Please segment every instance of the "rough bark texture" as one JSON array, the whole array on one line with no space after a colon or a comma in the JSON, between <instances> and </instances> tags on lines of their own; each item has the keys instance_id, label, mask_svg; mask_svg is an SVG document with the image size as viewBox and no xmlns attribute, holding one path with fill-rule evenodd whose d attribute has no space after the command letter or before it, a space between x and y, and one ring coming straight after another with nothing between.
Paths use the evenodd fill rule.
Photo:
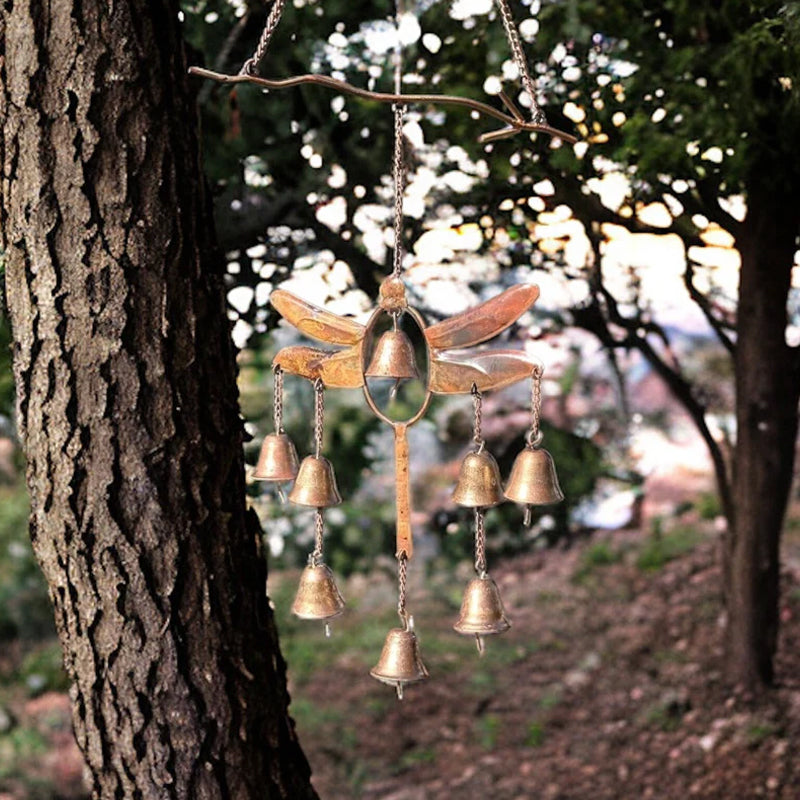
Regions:
<instances>
[{"instance_id":1,"label":"rough bark texture","mask_svg":"<svg viewBox=\"0 0 800 800\"><path fill-rule=\"evenodd\" d=\"M187 80L176 3L163 0L57 2L6 0L0 28L0 154L0 224L15 345L14 359L32 505L31 537L49 585L72 688L75 733L91 770L94 797L110 798L303 798L315 796L287 709L285 670L265 592L266 567L259 551L258 524L246 510L234 356L224 310L223 262L214 249L208 204L200 177L195 115Z\"/></svg>"},{"instance_id":2,"label":"rough bark texture","mask_svg":"<svg viewBox=\"0 0 800 800\"><path fill-rule=\"evenodd\" d=\"M773 682L773 666L779 623L779 598L780 540L793 474L798 423L798 395L800 391L796 352L786 345L787 302L800 217L794 196L776 197L776 187L754 185L748 195L748 214L737 244L742 258L735 362L737 435L733 484L733 514L724 553L727 624L727 672L732 683L752 692Z\"/></svg>"}]
</instances>

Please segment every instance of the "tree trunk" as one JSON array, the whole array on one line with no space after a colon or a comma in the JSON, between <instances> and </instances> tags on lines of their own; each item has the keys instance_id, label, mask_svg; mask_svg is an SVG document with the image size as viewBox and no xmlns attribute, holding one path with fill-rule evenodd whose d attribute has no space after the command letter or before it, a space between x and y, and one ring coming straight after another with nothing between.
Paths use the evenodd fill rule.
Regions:
<instances>
[{"instance_id":1,"label":"tree trunk","mask_svg":"<svg viewBox=\"0 0 800 800\"><path fill-rule=\"evenodd\" d=\"M756 691L773 683L773 665L779 622L779 556L780 538L792 480L798 424L798 379L796 354L785 342L787 300L799 222L796 200L792 197L775 197L775 187L753 188L748 196L748 212L738 244L741 260L736 357L736 403L737 433L733 487L734 518L725 542L724 562L725 577L727 669L730 682L748 691Z\"/></svg>"},{"instance_id":2,"label":"tree trunk","mask_svg":"<svg viewBox=\"0 0 800 800\"><path fill-rule=\"evenodd\" d=\"M223 260L214 245L208 200L200 176L196 116L186 76L177 5L169 0L65 3L17 0L4 3L0 32L0 164L0 227L6 263L7 297L14 333L14 364L32 507L30 536L50 588L72 691L75 734L90 768L95 798L172 798L184 800L316 797L287 709L285 670L265 592L266 573L257 521L246 509L234 355L224 309Z\"/></svg>"}]
</instances>

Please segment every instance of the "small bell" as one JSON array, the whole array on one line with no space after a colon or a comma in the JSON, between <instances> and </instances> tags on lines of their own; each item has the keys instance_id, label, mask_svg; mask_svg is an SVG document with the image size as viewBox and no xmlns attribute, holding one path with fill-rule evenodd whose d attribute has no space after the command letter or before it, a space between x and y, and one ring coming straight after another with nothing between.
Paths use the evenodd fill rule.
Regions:
<instances>
[{"instance_id":1,"label":"small bell","mask_svg":"<svg viewBox=\"0 0 800 800\"><path fill-rule=\"evenodd\" d=\"M502 503L505 499L502 489L499 469L496 461L492 455L484 451L468 453L461 465L458 482L452 496L453 501L459 505L467 507L491 507Z\"/></svg>"},{"instance_id":2,"label":"small bell","mask_svg":"<svg viewBox=\"0 0 800 800\"><path fill-rule=\"evenodd\" d=\"M470 581L465 591L459 617L453 628L458 632L467 635L475 635L479 653L483 653L483 636L502 633L510 628L510 623L506 616L497 585L489 576L485 574Z\"/></svg>"},{"instance_id":3,"label":"small bell","mask_svg":"<svg viewBox=\"0 0 800 800\"><path fill-rule=\"evenodd\" d=\"M549 452L537 447L526 447L516 458L505 491L506 497L514 502L530 506L555 504L564 500L564 495L559 484L553 460Z\"/></svg>"},{"instance_id":4,"label":"small bell","mask_svg":"<svg viewBox=\"0 0 800 800\"><path fill-rule=\"evenodd\" d=\"M365 373L366 377L381 378L391 378L397 380L418 378L419 374L416 364L413 346L407 334L400 329L386 331L380 338L374 351L368 368Z\"/></svg>"},{"instance_id":5,"label":"small bell","mask_svg":"<svg viewBox=\"0 0 800 800\"><path fill-rule=\"evenodd\" d=\"M370 672L371 676L384 683L395 686L399 700L403 698L403 690L405 685L426 679L429 675L420 657L418 640L413 630L413 620L409 618L408 628L394 628L390 630L386 638L378 663Z\"/></svg>"},{"instance_id":6,"label":"small bell","mask_svg":"<svg viewBox=\"0 0 800 800\"><path fill-rule=\"evenodd\" d=\"M345 602L337 587L331 571L325 564L308 564L303 571L295 598L291 609L293 614L302 619L311 620L325 620L338 616L343 613Z\"/></svg>"},{"instance_id":7,"label":"small bell","mask_svg":"<svg viewBox=\"0 0 800 800\"><path fill-rule=\"evenodd\" d=\"M294 444L286 433L274 433L267 435L264 439L256 468L253 475L256 479L268 481L282 482L294 480L298 472L298 456Z\"/></svg>"},{"instance_id":8,"label":"small bell","mask_svg":"<svg viewBox=\"0 0 800 800\"><path fill-rule=\"evenodd\" d=\"M342 499L337 486L334 471L330 462L324 456L307 456L302 461L289 497L290 502L299 505L320 508L334 506L341 503Z\"/></svg>"}]
</instances>

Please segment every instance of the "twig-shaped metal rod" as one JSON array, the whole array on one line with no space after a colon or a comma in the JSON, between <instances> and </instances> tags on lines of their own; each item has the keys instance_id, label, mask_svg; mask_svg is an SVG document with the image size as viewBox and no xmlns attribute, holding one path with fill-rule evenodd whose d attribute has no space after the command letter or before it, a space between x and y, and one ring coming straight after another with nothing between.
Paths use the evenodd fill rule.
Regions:
<instances>
[{"instance_id":1,"label":"twig-shaped metal rod","mask_svg":"<svg viewBox=\"0 0 800 800\"><path fill-rule=\"evenodd\" d=\"M188 73L223 83L250 83L269 89L284 89L306 84L319 85L368 100L384 103L427 104L443 104L461 106L505 123L506 127L483 134L477 138L480 143L487 143L510 137L520 132L531 132L544 133L572 144L578 141L577 137L549 125L526 121L511 99L503 92L497 94L511 114L506 114L485 103L467 98L450 95L422 94L397 94L370 91L325 75L305 74L283 79L273 80L246 74L229 75L198 67L191 67Z\"/></svg>"}]
</instances>

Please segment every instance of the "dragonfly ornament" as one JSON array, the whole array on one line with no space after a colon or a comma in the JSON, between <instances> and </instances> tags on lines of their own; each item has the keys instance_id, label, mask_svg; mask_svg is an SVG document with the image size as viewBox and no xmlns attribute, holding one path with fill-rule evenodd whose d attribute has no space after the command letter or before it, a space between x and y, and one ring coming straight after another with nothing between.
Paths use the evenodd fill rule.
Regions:
<instances>
[{"instance_id":1,"label":"dragonfly ornament","mask_svg":"<svg viewBox=\"0 0 800 800\"><path fill-rule=\"evenodd\" d=\"M527 96L530 120L503 91L498 96L506 111L468 98L445 95L402 95L402 52L395 53L395 85L392 93L367 90L328 76L312 74L272 80L255 75L281 18L287 0L274 0L254 55L235 77L192 67L191 73L228 84L249 83L270 91L312 84L380 103L392 103L394 118L394 270L380 285L378 305L365 325L314 305L281 288L272 292L270 299L275 310L300 333L327 346L293 345L279 351L274 360L274 432L265 438L254 476L278 484L293 481L289 501L315 509L315 543L291 610L301 618L323 621L329 635L329 621L343 612L345 602L323 557L324 509L342 502L332 464L322 455L325 389L361 388L371 412L393 428L396 472L396 556L398 567L398 613L403 627L390 630L372 676L394 687L402 699L404 687L429 676L420 655L412 617L406 610L407 570L413 551L407 429L423 417L434 395L471 394L474 408L473 439L475 448L463 461L452 501L474 511L475 578L468 584L455 631L474 636L481 654L485 636L503 632L510 627L497 586L487 573L484 511L508 499L526 506L526 525L530 522L530 506L551 504L563 499L551 456L540 445L541 367L523 352L506 349L478 349L515 323L538 300L539 288L533 285L516 285L471 310L428 326L422 314L408 303L403 280L403 202L405 171L404 113L407 105L447 105L471 109L472 114L501 121L505 127L483 134L479 140L487 144L518 134L545 134L572 144L576 137L549 125L537 101L537 93L507 0L495 0L522 86ZM487 452L481 431L483 393L531 378L531 422L526 447L517 458L504 490L496 460ZM426 350L423 400L407 419L393 419L374 399L369 378L389 378L395 381L419 377L413 346L400 321L416 327ZM299 461L295 447L282 427L284 374L307 378L314 386L314 453ZM392 329L384 331L388 316Z\"/></svg>"}]
</instances>

